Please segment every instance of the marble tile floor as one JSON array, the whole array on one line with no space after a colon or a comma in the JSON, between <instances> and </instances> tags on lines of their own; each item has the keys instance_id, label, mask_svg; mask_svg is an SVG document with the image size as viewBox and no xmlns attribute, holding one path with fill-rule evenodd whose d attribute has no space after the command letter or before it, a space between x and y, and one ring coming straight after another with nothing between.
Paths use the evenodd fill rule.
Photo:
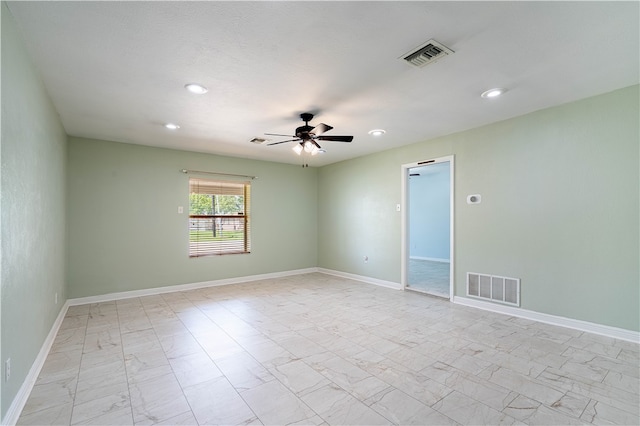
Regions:
<instances>
[{"instance_id":1,"label":"marble tile floor","mask_svg":"<svg viewBox=\"0 0 640 426\"><path fill-rule=\"evenodd\" d=\"M450 295L450 263L433 261L421 259L409 259L408 272L408 289L414 290L449 299Z\"/></svg>"},{"instance_id":2,"label":"marble tile floor","mask_svg":"<svg viewBox=\"0 0 640 426\"><path fill-rule=\"evenodd\" d=\"M240 424L282 425L287 424L438 424L520 424L551 425L600 424L639 425L639 348L637 344L470 308L412 292L398 291L318 273L283 278L70 307L18 423L23 425Z\"/></svg>"}]
</instances>

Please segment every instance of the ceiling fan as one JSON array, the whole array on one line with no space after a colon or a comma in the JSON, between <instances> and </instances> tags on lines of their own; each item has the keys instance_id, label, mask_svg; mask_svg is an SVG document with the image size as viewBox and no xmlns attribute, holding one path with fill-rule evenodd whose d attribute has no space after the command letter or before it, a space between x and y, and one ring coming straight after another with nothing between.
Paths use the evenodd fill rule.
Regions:
<instances>
[{"instance_id":1,"label":"ceiling fan","mask_svg":"<svg viewBox=\"0 0 640 426\"><path fill-rule=\"evenodd\" d=\"M310 113L303 113L299 116L306 124L295 129L295 136L278 134L265 133L265 135L276 136L285 136L293 138L293 139L270 143L267 145L275 145L290 142L299 142L292 148L299 156L303 151L316 155L325 151L317 141L352 142L354 136L324 136L323 134L334 127L321 123L314 127L308 124L312 120L314 115Z\"/></svg>"}]
</instances>

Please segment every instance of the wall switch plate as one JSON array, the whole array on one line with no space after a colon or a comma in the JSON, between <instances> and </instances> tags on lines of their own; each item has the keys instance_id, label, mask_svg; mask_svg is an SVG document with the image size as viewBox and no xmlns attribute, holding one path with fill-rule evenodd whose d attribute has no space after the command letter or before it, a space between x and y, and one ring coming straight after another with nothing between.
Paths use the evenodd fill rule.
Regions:
<instances>
[{"instance_id":1,"label":"wall switch plate","mask_svg":"<svg viewBox=\"0 0 640 426\"><path fill-rule=\"evenodd\" d=\"M396 206L396 211L399 212L401 211L401 206L402 205L398 204Z\"/></svg>"},{"instance_id":2,"label":"wall switch plate","mask_svg":"<svg viewBox=\"0 0 640 426\"><path fill-rule=\"evenodd\" d=\"M178 214L183 214L184 211L183 206L178 206Z\"/></svg>"},{"instance_id":3,"label":"wall switch plate","mask_svg":"<svg viewBox=\"0 0 640 426\"><path fill-rule=\"evenodd\" d=\"M55 296L55 303L57 306L58 302L58 294L56 291Z\"/></svg>"},{"instance_id":4,"label":"wall switch plate","mask_svg":"<svg viewBox=\"0 0 640 426\"><path fill-rule=\"evenodd\" d=\"M11 360L9 357L5 362L5 382L9 380L11 373Z\"/></svg>"}]
</instances>

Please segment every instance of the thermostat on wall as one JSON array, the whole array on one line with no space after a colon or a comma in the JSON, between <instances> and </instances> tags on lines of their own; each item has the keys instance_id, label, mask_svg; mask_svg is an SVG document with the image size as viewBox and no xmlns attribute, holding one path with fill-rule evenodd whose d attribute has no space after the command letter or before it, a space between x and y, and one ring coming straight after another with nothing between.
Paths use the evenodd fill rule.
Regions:
<instances>
[{"instance_id":1,"label":"thermostat on wall","mask_svg":"<svg viewBox=\"0 0 640 426\"><path fill-rule=\"evenodd\" d=\"M467 202L467 204L477 204L481 203L481 195L479 194L471 194L473 195L468 195L466 200Z\"/></svg>"}]
</instances>

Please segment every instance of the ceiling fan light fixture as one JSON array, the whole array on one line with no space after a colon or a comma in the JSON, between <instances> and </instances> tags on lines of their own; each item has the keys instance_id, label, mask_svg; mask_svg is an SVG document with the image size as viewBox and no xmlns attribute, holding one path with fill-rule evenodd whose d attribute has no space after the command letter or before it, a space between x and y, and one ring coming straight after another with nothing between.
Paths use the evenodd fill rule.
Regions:
<instances>
[{"instance_id":1,"label":"ceiling fan light fixture","mask_svg":"<svg viewBox=\"0 0 640 426\"><path fill-rule=\"evenodd\" d=\"M297 155L301 155L302 151L303 151L303 147L302 143L300 143L293 146L292 149Z\"/></svg>"},{"instance_id":2,"label":"ceiling fan light fixture","mask_svg":"<svg viewBox=\"0 0 640 426\"><path fill-rule=\"evenodd\" d=\"M313 148L315 148L315 147L311 141L312 140L308 140L304 142L304 151L308 153L312 152Z\"/></svg>"},{"instance_id":3,"label":"ceiling fan light fixture","mask_svg":"<svg viewBox=\"0 0 640 426\"><path fill-rule=\"evenodd\" d=\"M202 94L208 93L208 89L204 86L200 84L196 83L189 83L184 86L186 90L187 90L192 93L201 95Z\"/></svg>"},{"instance_id":4,"label":"ceiling fan light fixture","mask_svg":"<svg viewBox=\"0 0 640 426\"><path fill-rule=\"evenodd\" d=\"M382 129L375 129L371 130L367 133L373 136L380 136L386 133L386 131Z\"/></svg>"},{"instance_id":5,"label":"ceiling fan light fixture","mask_svg":"<svg viewBox=\"0 0 640 426\"><path fill-rule=\"evenodd\" d=\"M492 88L482 93L481 96L483 98L495 98L500 96L505 93L508 89L500 88Z\"/></svg>"},{"instance_id":6,"label":"ceiling fan light fixture","mask_svg":"<svg viewBox=\"0 0 640 426\"><path fill-rule=\"evenodd\" d=\"M311 155L314 156L320 153L320 148L316 147L318 146L313 146L313 147L311 151Z\"/></svg>"}]
</instances>

